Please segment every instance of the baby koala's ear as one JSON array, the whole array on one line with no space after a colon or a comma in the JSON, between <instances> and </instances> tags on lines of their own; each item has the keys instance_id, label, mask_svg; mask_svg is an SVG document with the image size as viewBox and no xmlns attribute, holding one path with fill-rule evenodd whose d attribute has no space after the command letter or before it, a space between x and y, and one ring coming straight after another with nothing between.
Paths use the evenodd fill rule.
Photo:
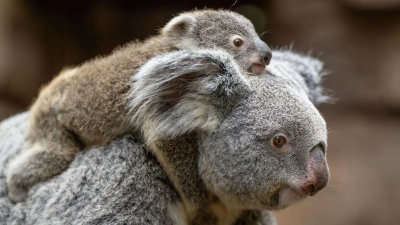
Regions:
<instances>
[{"instance_id":1,"label":"baby koala's ear","mask_svg":"<svg viewBox=\"0 0 400 225\"><path fill-rule=\"evenodd\" d=\"M273 53L274 57L273 58L271 67L278 67L282 71L283 69L285 75L296 82L306 93L311 102L316 105L333 101L331 97L326 93L326 91L322 85L322 81L324 77L330 73L324 69L324 65L322 61L309 55L302 54L294 52L290 50L274 50Z\"/></svg>"},{"instance_id":2,"label":"baby koala's ear","mask_svg":"<svg viewBox=\"0 0 400 225\"><path fill-rule=\"evenodd\" d=\"M132 85L127 97L127 107L130 113L131 124L140 129L148 142L163 138L171 138L194 131L212 132L219 124L224 115L230 111L230 107L239 99L250 92L249 84L241 74L238 67L230 55L222 51L209 50L193 51L184 50L165 54L156 57L147 62L132 79Z\"/></svg>"},{"instance_id":3,"label":"baby koala's ear","mask_svg":"<svg viewBox=\"0 0 400 225\"><path fill-rule=\"evenodd\" d=\"M194 28L196 23L196 19L191 15L187 13L184 13L180 15L176 17L175 17L167 23L161 31L161 35L165 36L166 37L175 44L176 47L180 49L191 49L191 46L196 46L191 44L190 41L191 39L189 37L192 32Z\"/></svg>"}]
</instances>

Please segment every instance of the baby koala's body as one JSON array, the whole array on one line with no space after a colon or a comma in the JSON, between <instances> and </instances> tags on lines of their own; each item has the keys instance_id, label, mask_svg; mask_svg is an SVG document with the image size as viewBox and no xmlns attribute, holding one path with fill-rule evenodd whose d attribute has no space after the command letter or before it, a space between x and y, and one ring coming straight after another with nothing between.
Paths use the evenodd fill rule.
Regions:
<instances>
[{"instance_id":1,"label":"baby koala's body","mask_svg":"<svg viewBox=\"0 0 400 225\"><path fill-rule=\"evenodd\" d=\"M89 146L105 144L114 138L123 134L135 132L137 129L130 122L126 100L126 95L132 84L130 79L142 65L155 56L172 51L184 49L194 50L203 49L221 49L231 54L243 73L262 74L271 59L271 52L268 46L259 39L251 22L239 14L229 11L217 10L197 10L190 12L184 13L174 18L161 30L160 34L141 42L131 43L116 50L109 56L94 59L74 68L65 69L47 86L42 90L38 98L31 108L29 139L31 147L23 152L11 162L8 169L7 182L10 199L14 202L24 201L29 188L36 183L47 179L65 170L76 153Z\"/></svg>"}]
</instances>

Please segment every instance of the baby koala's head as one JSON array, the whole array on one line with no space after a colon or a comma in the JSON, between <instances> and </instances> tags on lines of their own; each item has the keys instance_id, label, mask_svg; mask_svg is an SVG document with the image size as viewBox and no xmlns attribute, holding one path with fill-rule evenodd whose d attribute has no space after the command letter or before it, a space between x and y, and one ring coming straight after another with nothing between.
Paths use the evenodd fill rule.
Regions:
<instances>
[{"instance_id":1,"label":"baby koala's head","mask_svg":"<svg viewBox=\"0 0 400 225\"><path fill-rule=\"evenodd\" d=\"M257 34L252 23L245 17L237 13L226 10L193 10L195 11L185 12L174 18L162 29L161 33L179 49L188 49L192 50L203 49L214 49L219 48L224 50L233 55L235 60L243 71L242 72L259 75L264 73L266 67L270 62L272 55L271 51L267 44L262 41Z\"/></svg>"}]
</instances>

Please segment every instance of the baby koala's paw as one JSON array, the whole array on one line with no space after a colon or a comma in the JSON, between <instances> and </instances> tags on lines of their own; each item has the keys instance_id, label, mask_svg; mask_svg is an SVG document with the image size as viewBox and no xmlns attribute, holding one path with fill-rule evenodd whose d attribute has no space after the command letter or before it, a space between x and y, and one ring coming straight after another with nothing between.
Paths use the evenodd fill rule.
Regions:
<instances>
[{"instance_id":1,"label":"baby koala's paw","mask_svg":"<svg viewBox=\"0 0 400 225\"><path fill-rule=\"evenodd\" d=\"M44 181L60 173L67 168L69 163L73 158L73 154L67 154L54 151L45 151L41 146L35 145L37 146L25 151L9 162L6 175L7 176L8 198L15 203L23 201L27 198L29 189L39 182Z\"/></svg>"},{"instance_id":2,"label":"baby koala's paw","mask_svg":"<svg viewBox=\"0 0 400 225\"><path fill-rule=\"evenodd\" d=\"M9 182L7 183L8 193L8 197L13 203L17 203L22 202L26 200L28 196L28 188L22 188L15 185Z\"/></svg>"},{"instance_id":3,"label":"baby koala's paw","mask_svg":"<svg viewBox=\"0 0 400 225\"><path fill-rule=\"evenodd\" d=\"M33 183L37 182L37 177L33 176L35 172L35 169L28 157L26 157L26 154L22 154L22 155L11 161L7 168L6 179L8 194L9 199L14 203L23 202L27 197L29 189Z\"/></svg>"}]
</instances>

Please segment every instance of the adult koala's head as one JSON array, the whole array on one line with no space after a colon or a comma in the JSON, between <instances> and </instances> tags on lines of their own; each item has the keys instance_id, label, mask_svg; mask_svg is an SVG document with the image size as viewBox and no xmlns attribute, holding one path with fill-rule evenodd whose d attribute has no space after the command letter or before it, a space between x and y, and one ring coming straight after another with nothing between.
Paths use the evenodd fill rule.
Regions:
<instances>
[{"instance_id":1,"label":"adult koala's head","mask_svg":"<svg viewBox=\"0 0 400 225\"><path fill-rule=\"evenodd\" d=\"M278 209L285 207L307 196L312 196L327 185L329 174L326 158L327 140L326 123L313 104L328 100L322 94L319 84L321 76L322 63L317 60L287 52L274 52L276 58L272 62L265 75L260 77L246 77L253 92L240 100L232 109L229 114L211 134L204 134L200 142L200 159L199 166L201 175L208 188L227 204L236 204L244 207Z\"/></svg>"},{"instance_id":2,"label":"adult koala's head","mask_svg":"<svg viewBox=\"0 0 400 225\"><path fill-rule=\"evenodd\" d=\"M275 56L265 74L260 76L243 76L229 54L220 51L179 51L159 56L147 63L133 79L134 85L128 98L132 121L136 127L140 127L146 141L150 145L158 140L172 139L189 134L194 134L195 139L188 139L197 151L197 174L204 184L206 189L226 205L247 209L263 208L270 209L280 209L308 196L312 196L328 184L329 174L326 158L327 140L327 133L325 121L314 105L327 100L320 86L322 63L310 57L286 51L274 51ZM163 150L153 149L159 160L165 162Z\"/></svg>"}]
</instances>

